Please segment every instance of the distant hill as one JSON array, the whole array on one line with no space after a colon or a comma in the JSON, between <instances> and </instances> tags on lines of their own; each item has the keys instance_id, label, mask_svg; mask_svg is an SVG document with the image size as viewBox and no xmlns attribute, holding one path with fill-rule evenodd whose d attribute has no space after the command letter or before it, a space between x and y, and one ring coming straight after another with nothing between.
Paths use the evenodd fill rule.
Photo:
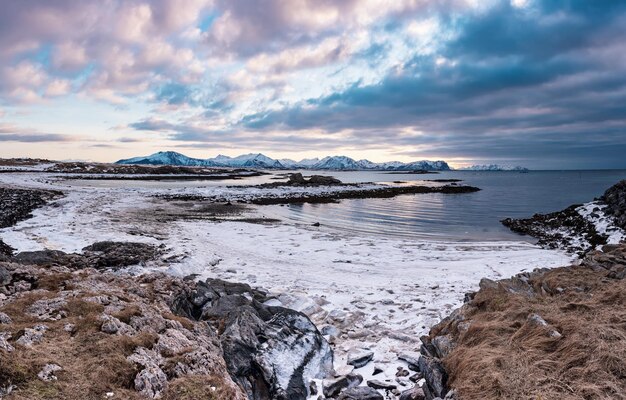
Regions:
<instances>
[{"instance_id":1,"label":"distant hill","mask_svg":"<svg viewBox=\"0 0 626 400\"><path fill-rule=\"evenodd\" d=\"M459 168L459 170L482 171L514 171L525 172L530 171L526 168L521 166L504 166L496 164L489 164L487 165L474 165L469 167Z\"/></svg>"},{"instance_id":2,"label":"distant hill","mask_svg":"<svg viewBox=\"0 0 626 400\"><path fill-rule=\"evenodd\" d=\"M286 159L276 160L259 153L254 153L233 157L219 155L213 158L201 159L188 157L180 153L169 151L164 151L147 156L118 160L116 164L165 165L203 166L214 167L254 168L273 169L300 169L323 170L369 170L402 171L424 170L433 171L445 171L451 169L445 161L433 161L423 160L406 163L396 161L383 163L375 163L368 160L357 160L344 156L328 156L321 159L314 158L297 161Z\"/></svg>"}]
</instances>

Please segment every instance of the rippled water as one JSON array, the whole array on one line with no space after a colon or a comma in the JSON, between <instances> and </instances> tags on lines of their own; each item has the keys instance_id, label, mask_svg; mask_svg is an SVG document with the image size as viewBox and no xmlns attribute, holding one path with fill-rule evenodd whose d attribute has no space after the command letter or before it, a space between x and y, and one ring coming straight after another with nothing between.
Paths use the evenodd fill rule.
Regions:
<instances>
[{"instance_id":1,"label":"rippled water","mask_svg":"<svg viewBox=\"0 0 626 400\"><path fill-rule=\"evenodd\" d=\"M323 172L335 176L345 182L419 181L423 179L462 179L464 183L482 188L480 192L454 195L434 194L405 195L389 199L370 199L344 200L337 204L311 204L280 206L273 206L267 209L267 215L295 222L308 224L318 222L327 227L343 230L379 235L428 239L463 240L494 240L511 239L534 240L512 233L498 222L505 217L526 217L535 213L557 211L572 204L590 201L619 180L626 179L626 170L605 171L532 171L527 173L511 172L493 172L449 171L434 175L388 174L377 172Z\"/></svg>"}]
</instances>

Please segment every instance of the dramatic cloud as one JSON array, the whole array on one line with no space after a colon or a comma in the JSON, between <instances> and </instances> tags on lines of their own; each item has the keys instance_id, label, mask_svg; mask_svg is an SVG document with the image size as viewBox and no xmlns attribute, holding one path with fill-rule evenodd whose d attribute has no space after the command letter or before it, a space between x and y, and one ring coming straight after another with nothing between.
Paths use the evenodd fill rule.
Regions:
<instances>
[{"instance_id":1,"label":"dramatic cloud","mask_svg":"<svg viewBox=\"0 0 626 400\"><path fill-rule=\"evenodd\" d=\"M97 0L7 0L0 15L0 102L7 124L28 126L28 111L41 116L51 107L73 107L81 115L83 101L89 117L81 116L81 127L90 123L104 133L102 149L157 141L171 147L204 148L218 147L285 153L292 151L342 152L359 157L363 150L380 158L447 158L455 160L514 161L542 167L625 167L626 137L626 5L623 1L551 0L342 0ZM114 138L96 111L126 116L122 137ZM61 126L52 113L47 117L55 127ZM118 158L111 149L110 159Z\"/></svg>"}]
</instances>

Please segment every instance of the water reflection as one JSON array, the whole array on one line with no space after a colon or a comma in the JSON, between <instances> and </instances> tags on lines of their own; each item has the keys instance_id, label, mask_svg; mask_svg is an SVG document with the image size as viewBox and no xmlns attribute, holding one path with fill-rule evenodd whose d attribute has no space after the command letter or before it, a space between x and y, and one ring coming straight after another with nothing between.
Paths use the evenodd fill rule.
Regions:
<instances>
[{"instance_id":1,"label":"water reflection","mask_svg":"<svg viewBox=\"0 0 626 400\"><path fill-rule=\"evenodd\" d=\"M534 240L512 233L498 222L503 218L530 216L538 212L549 212L562 209L572 204L586 202L602 194L605 189L622 179L626 179L626 170L614 171L535 171L524 174L513 172L486 172L450 171L435 175L390 175L382 173L352 172L334 173L344 181L392 181L396 180L415 181L426 179L463 179L465 183L480 187L480 192L456 195L431 194L409 195L388 199L372 199L344 200L338 204L322 204L280 207L276 206L267 209L267 213L273 216L304 224L319 222L327 227L376 235L426 239L473 240Z\"/></svg>"}]
</instances>

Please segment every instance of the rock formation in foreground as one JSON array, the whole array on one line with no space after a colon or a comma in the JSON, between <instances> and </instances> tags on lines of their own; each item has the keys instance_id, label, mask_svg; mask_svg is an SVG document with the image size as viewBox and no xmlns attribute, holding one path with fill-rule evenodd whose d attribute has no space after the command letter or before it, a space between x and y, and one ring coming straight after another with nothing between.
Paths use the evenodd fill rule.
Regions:
<instances>
[{"instance_id":1,"label":"rock formation in foreground","mask_svg":"<svg viewBox=\"0 0 626 400\"><path fill-rule=\"evenodd\" d=\"M310 380L323 378L332 371L333 356L329 345L305 315L289 309L264 305L266 294L247 285L214 280L194 282L157 273L134 277L110 271L111 260L119 260L112 248L121 246L130 260L147 253L144 245L106 243L93 245L81 255L46 251L19 254L8 261L0 262L0 395L10 399L65 398L69 399L134 398L197 399L304 399L309 393Z\"/></svg>"}]
</instances>

